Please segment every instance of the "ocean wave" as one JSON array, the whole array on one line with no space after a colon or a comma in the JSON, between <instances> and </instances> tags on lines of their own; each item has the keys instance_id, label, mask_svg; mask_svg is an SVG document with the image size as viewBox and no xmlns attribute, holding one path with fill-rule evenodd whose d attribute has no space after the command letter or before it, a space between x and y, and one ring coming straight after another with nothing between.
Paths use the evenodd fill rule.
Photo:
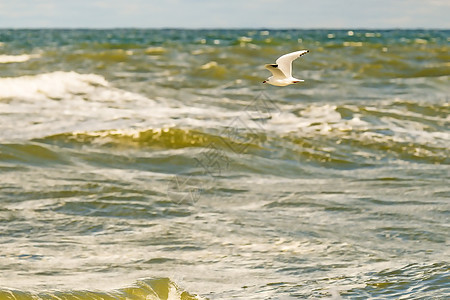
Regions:
<instances>
[{"instance_id":1,"label":"ocean wave","mask_svg":"<svg viewBox=\"0 0 450 300\"><path fill-rule=\"evenodd\" d=\"M151 100L139 94L113 87L103 76L95 74L82 74L72 71L68 72L60 71L15 77L6 77L0 78L0 99L6 99L15 100L19 102L23 101L62 100L80 100L115 103L123 101L144 100L151 103Z\"/></svg>"},{"instance_id":2,"label":"ocean wave","mask_svg":"<svg viewBox=\"0 0 450 300\"><path fill-rule=\"evenodd\" d=\"M445 103L430 104L399 100L395 100L377 105L356 105L352 104L332 105L305 104L295 106L285 112L273 115L263 123L252 118L250 112L242 113L239 122L232 122L225 126L212 129L208 120L204 120L202 128L181 124L176 126L134 129L118 129L61 133L34 140L35 142L73 148L91 147L109 150L115 149L145 151L149 149L164 150L199 148L224 152L228 155L251 155L285 160L318 163L328 166L346 167L363 166L380 163L386 159L396 159L427 163L449 163L447 150L450 143L450 136L446 130L448 122L449 106ZM244 160L242 164L255 164Z\"/></svg>"},{"instance_id":3,"label":"ocean wave","mask_svg":"<svg viewBox=\"0 0 450 300\"><path fill-rule=\"evenodd\" d=\"M0 99L4 98L11 99L26 99L30 100L51 99L60 99L73 95L88 94L93 93L96 87L108 87L108 82L101 76L93 74L79 74L75 72L66 72L58 71L56 72L16 77L0 78Z\"/></svg>"},{"instance_id":4,"label":"ocean wave","mask_svg":"<svg viewBox=\"0 0 450 300\"><path fill-rule=\"evenodd\" d=\"M449 121L448 118L449 108L447 103L424 104L401 100L395 100L376 105L360 105L314 106L300 110L296 113L299 117L297 124L302 124L297 131L292 131L283 137L298 147L293 147L302 157L316 161L331 162L347 161L360 162L365 164L377 163L382 160L391 158L411 161L431 163L449 163L447 150L450 143L450 136L445 128Z\"/></svg>"},{"instance_id":5,"label":"ocean wave","mask_svg":"<svg viewBox=\"0 0 450 300\"><path fill-rule=\"evenodd\" d=\"M230 151L238 147L242 150L259 149L260 147L259 141L264 139L262 134L258 137L249 133L243 133L239 135L231 136L227 136L227 132L223 132L216 134L209 133L196 129L172 127L170 128L154 128L137 130L131 129L119 129L95 131L75 132L64 133L50 136L40 139L34 140L40 142L73 147L81 147L89 145L96 147L105 147L110 148L115 147L121 149L139 148L164 149L175 149L196 147L199 148L219 148Z\"/></svg>"},{"instance_id":6,"label":"ocean wave","mask_svg":"<svg viewBox=\"0 0 450 300\"><path fill-rule=\"evenodd\" d=\"M49 147L45 145L41 145L32 143L26 144L0 144L0 162L31 164L34 165L38 164L43 163L48 166L52 164L56 164L68 162L62 156L53 150Z\"/></svg>"},{"instance_id":7,"label":"ocean wave","mask_svg":"<svg viewBox=\"0 0 450 300\"><path fill-rule=\"evenodd\" d=\"M0 289L0 299L9 299L13 300L17 299L30 300L59 299L78 299L82 300L86 299L117 299L168 300L199 300L203 298L183 290L168 278L160 278L156 279L148 279L137 281L133 286L109 292L80 290L64 291L38 292L31 292L8 289Z\"/></svg>"},{"instance_id":8,"label":"ocean wave","mask_svg":"<svg viewBox=\"0 0 450 300\"><path fill-rule=\"evenodd\" d=\"M89 60L100 62L98 61L116 63L126 61L129 57L133 55L133 50L115 49L110 49L103 51L96 51L80 53L76 53L68 55L68 61Z\"/></svg>"},{"instance_id":9,"label":"ocean wave","mask_svg":"<svg viewBox=\"0 0 450 300\"><path fill-rule=\"evenodd\" d=\"M168 118L188 113L181 108L168 110L156 107L156 111L161 110L160 119L151 120L157 123L153 126L143 124L142 128L133 128L128 126L97 130L91 127L86 130L76 130L35 137L28 142L20 143L4 143L0 148L1 160L8 161L30 161L53 163L69 163L66 157L59 152L65 149L98 151L108 153L112 151L120 155L140 156L149 150L161 151L182 149L188 154L192 148L199 148L187 156L192 157L198 151L224 152L227 156L248 155L290 161L317 163L329 167L345 168L378 164L387 159L395 159L425 163L449 163L447 150L450 143L450 136L446 130L448 122L449 106L445 103L424 103L401 100L395 100L375 105L363 104L343 104L339 105L303 104L286 106L277 113L264 120L254 119L254 114L250 111L240 112L235 119L229 116L218 126L217 120L202 117L207 111L196 111L200 115L177 119L178 124L164 125ZM238 159L241 165L258 169L255 160ZM257 160L260 164L265 165L264 161ZM111 116L105 115L105 120ZM104 117L100 114L97 119Z\"/></svg>"},{"instance_id":10,"label":"ocean wave","mask_svg":"<svg viewBox=\"0 0 450 300\"><path fill-rule=\"evenodd\" d=\"M40 55L36 54L22 54L20 55L0 55L0 64L15 63L25 62L31 59L40 57Z\"/></svg>"},{"instance_id":11,"label":"ocean wave","mask_svg":"<svg viewBox=\"0 0 450 300\"><path fill-rule=\"evenodd\" d=\"M0 110L2 114L0 121L1 132L0 140L6 141L29 139L88 127L92 130L105 128L105 124L113 122L126 122L134 113L133 109L147 112L153 106L154 101L137 93L113 87L103 76L94 74L81 74L73 72L56 71L49 73L16 77L8 77L0 78Z\"/></svg>"}]
</instances>

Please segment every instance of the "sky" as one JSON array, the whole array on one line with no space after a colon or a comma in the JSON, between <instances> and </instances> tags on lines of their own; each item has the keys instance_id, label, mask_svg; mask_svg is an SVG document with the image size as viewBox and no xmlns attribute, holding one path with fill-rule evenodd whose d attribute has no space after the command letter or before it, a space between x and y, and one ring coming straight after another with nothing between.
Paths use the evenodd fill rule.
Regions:
<instances>
[{"instance_id":1,"label":"sky","mask_svg":"<svg viewBox=\"0 0 450 300\"><path fill-rule=\"evenodd\" d=\"M426 28L450 29L450 0L314 0L310 1L290 0L127 0L75 0L71 1L55 0L0 0L0 28L108 28L127 27L150 28L294 28L299 29L322 28Z\"/></svg>"}]
</instances>

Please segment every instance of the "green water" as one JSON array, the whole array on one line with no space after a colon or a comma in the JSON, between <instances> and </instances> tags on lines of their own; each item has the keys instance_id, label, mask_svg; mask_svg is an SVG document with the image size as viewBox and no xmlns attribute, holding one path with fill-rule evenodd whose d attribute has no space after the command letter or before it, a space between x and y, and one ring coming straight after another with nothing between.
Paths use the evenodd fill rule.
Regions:
<instances>
[{"instance_id":1,"label":"green water","mask_svg":"<svg viewBox=\"0 0 450 300\"><path fill-rule=\"evenodd\" d=\"M331 299L447 299L450 294L449 240L450 68L450 31L441 30L156 30L1 30L0 40L0 299ZM271 74L263 67L285 53L303 49L311 51L294 62L292 75L306 82L281 88L261 83Z\"/></svg>"}]
</instances>

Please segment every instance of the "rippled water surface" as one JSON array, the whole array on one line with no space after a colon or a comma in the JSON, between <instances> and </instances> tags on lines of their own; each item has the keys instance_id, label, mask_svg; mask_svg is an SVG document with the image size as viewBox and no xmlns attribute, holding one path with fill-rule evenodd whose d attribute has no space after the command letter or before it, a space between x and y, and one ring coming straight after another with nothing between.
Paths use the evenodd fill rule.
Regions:
<instances>
[{"instance_id":1,"label":"rippled water surface","mask_svg":"<svg viewBox=\"0 0 450 300\"><path fill-rule=\"evenodd\" d=\"M450 31L269 30L2 30L0 39L0 299L407 299L447 299L450 295L449 237L450 61ZM294 62L294 75L306 82L282 88L262 84L270 74L263 66L285 53L308 48L311 52Z\"/></svg>"}]
</instances>

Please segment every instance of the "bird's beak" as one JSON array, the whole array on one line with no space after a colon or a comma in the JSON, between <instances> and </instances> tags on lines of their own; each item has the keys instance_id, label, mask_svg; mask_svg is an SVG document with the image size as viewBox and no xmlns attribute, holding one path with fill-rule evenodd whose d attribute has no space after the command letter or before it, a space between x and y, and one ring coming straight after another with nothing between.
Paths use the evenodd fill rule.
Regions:
<instances>
[{"instance_id":1,"label":"bird's beak","mask_svg":"<svg viewBox=\"0 0 450 300\"><path fill-rule=\"evenodd\" d=\"M266 83L268 81L264 80L263 83Z\"/></svg>"}]
</instances>

